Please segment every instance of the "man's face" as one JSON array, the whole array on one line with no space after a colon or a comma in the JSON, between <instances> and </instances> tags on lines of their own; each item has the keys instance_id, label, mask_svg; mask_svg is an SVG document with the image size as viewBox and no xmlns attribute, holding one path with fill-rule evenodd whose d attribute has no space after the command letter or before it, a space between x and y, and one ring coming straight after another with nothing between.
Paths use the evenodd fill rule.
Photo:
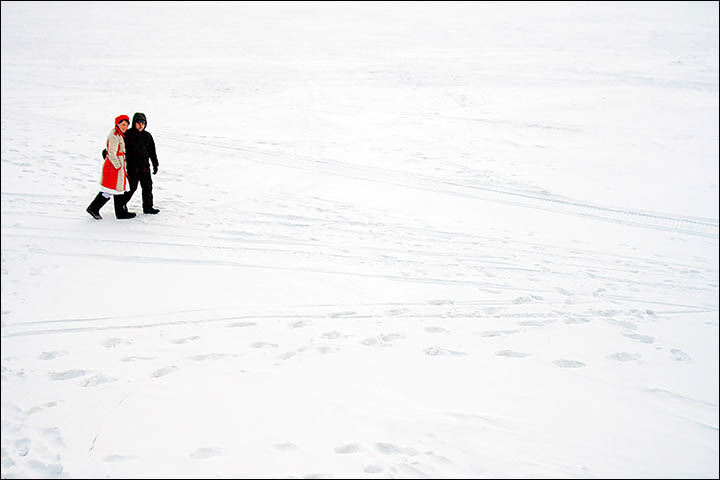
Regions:
<instances>
[{"instance_id":1,"label":"man's face","mask_svg":"<svg viewBox=\"0 0 720 480\"><path fill-rule=\"evenodd\" d=\"M137 122L135 123L135 127L138 131L142 131L145 127L145 123L143 122Z\"/></svg>"},{"instance_id":2,"label":"man's face","mask_svg":"<svg viewBox=\"0 0 720 480\"><path fill-rule=\"evenodd\" d=\"M122 133L125 133L129 126L129 122L128 122L124 120L118 124L118 127Z\"/></svg>"}]
</instances>

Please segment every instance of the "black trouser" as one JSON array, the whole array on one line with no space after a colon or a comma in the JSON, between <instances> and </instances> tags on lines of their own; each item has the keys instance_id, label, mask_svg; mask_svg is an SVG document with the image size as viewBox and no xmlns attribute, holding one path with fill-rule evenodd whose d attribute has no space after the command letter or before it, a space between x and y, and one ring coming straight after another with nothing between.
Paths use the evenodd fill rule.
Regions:
<instances>
[{"instance_id":1,"label":"black trouser","mask_svg":"<svg viewBox=\"0 0 720 480\"><path fill-rule=\"evenodd\" d=\"M139 183L142 189L142 203L144 211L153 207L152 180L149 164L141 167L127 170L128 178L130 189L122 195L125 207L137 189Z\"/></svg>"}]
</instances>

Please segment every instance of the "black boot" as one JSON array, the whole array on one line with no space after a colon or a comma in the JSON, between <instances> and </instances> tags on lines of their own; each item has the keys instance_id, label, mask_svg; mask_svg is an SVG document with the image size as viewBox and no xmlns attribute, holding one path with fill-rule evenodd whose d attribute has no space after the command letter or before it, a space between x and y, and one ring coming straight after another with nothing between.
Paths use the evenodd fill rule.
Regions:
<instances>
[{"instance_id":1,"label":"black boot","mask_svg":"<svg viewBox=\"0 0 720 480\"><path fill-rule=\"evenodd\" d=\"M128 212L124 200L123 195L114 195L114 200L115 214L117 219L126 219L133 218L137 215L132 212Z\"/></svg>"},{"instance_id":2,"label":"black boot","mask_svg":"<svg viewBox=\"0 0 720 480\"><path fill-rule=\"evenodd\" d=\"M159 213L160 210L153 207L148 207L150 208L144 208L143 211L144 214L155 214Z\"/></svg>"},{"instance_id":3,"label":"black boot","mask_svg":"<svg viewBox=\"0 0 720 480\"><path fill-rule=\"evenodd\" d=\"M102 207L108 202L109 198L106 198L102 193L98 193L95 198L87 208L86 211L94 218L98 220L102 218L99 212Z\"/></svg>"}]
</instances>

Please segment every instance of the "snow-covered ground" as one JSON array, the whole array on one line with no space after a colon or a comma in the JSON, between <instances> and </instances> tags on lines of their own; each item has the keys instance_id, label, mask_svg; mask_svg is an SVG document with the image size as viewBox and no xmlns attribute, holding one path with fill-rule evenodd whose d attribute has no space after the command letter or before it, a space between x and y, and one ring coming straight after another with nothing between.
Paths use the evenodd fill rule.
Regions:
<instances>
[{"instance_id":1,"label":"snow-covered ground","mask_svg":"<svg viewBox=\"0 0 720 480\"><path fill-rule=\"evenodd\" d=\"M718 477L718 3L288 3L2 2L2 477L364 477ZM115 220L110 202L97 222L84 211L97 192L101 151L115 115L144 112L158 148L160 170L153 178L158 215ZM129 210L142 212L138 191Z\"/></svg>"}]
</instances>

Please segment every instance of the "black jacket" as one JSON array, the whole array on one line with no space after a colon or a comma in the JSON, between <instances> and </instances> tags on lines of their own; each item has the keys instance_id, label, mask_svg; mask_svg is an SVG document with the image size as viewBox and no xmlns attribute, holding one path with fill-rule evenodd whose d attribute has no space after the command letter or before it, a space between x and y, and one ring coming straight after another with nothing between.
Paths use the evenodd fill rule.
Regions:
<instances>
[{"instance_id":1,"label":"black jacket","mask_svg":"<svg viewBox=\"0 0 720 480\"><path fill-rule=\"evenodd\" d=\"M145 130L139 131L135 129L133 123L133 128L129 129L125 132L126 158L127 168L131 170L139 170L148 166L148 159L152 162L153 166L158 167L158 162L155 145L152 135Z\"/></svg>"}]
</instances>

